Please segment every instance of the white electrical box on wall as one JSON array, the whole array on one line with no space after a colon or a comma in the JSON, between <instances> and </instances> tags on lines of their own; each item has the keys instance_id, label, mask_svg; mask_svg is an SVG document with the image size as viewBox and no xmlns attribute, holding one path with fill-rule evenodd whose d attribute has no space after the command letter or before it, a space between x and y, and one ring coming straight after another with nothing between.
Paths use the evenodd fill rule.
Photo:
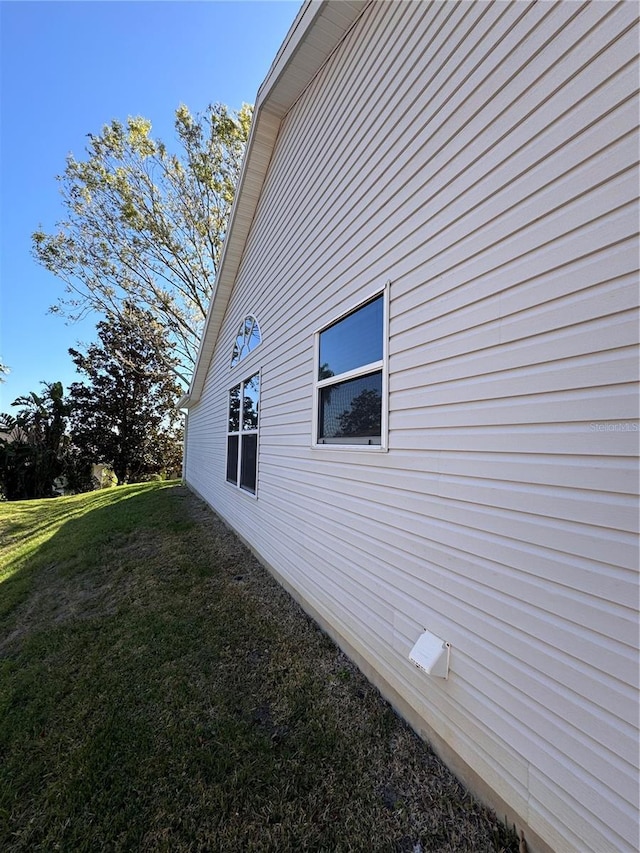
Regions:
<instances>
[{"instance_id":1,"label":"white electrical box on wall","mask_svg":"<svg viewBox=\"0 0 640 853\"><path fill-rule=\"evenodd\" d=\"M430 675L447 679L448 677L450 644L430 632L425 630L413 647L409 656L410 660L419 668Z\"/></svg>"}]
</instances>

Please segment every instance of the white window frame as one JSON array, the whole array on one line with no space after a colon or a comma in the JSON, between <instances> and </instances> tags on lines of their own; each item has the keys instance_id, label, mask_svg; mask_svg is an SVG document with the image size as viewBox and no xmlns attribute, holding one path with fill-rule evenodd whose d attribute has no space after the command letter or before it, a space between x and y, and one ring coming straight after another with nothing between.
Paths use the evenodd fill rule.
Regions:
<instances>
[{"instance_id":1,"label":"white window frame","mask_svg":"<svg viewBox=\"0 0 640 853\"><path fill-rule=\"evenodd\" d=\"M384 452L388 451L388 423L389 415L388 396L389 324L389 300L390 282L388 281L383 288L374 291L355 305L315 331L314 338L312 429L312 448L330 451ZM381 423L380 444L370 444L351 442L347 439L343 441L322 442L318 440L320 406L319 405L320 391L325 387L373 373L381 370L382 382ZM319 380L320 335L328 328L352 314L381 295L383 296L383 321L382 325L383 345L383 355L382 359L324 380Z\"/></svg>"},{"instance_id":2,"label":"white window frame","mask_svg":"<svg viewBox=\"0 0 640 853\"><path fill-rule=\"evenodd\" d=\"M226 485L252 498L257 498L258 490L259 447L260 419L261 410L260 399L262 395L262 373L260 369L245 371L250 374L241 380L234 382L227 388L226 399L226 422L227 426L226 433L225 466L224 473ZM259 379L258 423L255 429L245 430L243 422L244 416L243 400L245 383L258 374ZM241 485L242 458L243 436L256 435L256 457L255 490L253 491ZM239 431L229 431L230 397L231 392L236 387L240 387L239 426ZM236 477L235 482L227 479L228 461L228 439L232 436L238 436L238 449L236 467Z\"/></svg>"}]
</instances>

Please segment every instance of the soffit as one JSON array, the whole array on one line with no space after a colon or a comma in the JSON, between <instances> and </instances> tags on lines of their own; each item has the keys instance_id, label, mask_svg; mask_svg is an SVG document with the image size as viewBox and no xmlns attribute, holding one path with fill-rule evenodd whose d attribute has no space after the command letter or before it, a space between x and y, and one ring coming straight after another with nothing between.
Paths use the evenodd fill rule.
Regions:
<instances>
[{"instance_id":1,"label":"soffit","mask_svg":"<svg viewBox=\"0 0 640 853\"><path fill-rule=\"evenodd\" d=\"M308 0L302 6L258 91L250 135L224 245L217 277L205 323L190 389L180 401L180 407L187 408L200 398L220 328L237 274L282 120L311 82L371 0Z\"/></svg>"}]
</instances>

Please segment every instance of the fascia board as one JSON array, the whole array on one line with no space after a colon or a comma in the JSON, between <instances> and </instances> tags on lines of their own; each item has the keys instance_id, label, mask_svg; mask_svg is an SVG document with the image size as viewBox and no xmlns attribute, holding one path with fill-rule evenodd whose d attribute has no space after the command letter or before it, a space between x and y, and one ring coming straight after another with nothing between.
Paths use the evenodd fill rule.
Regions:
<instances>
[{"instance_id":1,"label":"fascia board","mask_svg":"<svg viewBox=\"0 0 640 853\"><path fill-rule=\"evenodd\" d=\"M258 91L250 134L223 247L218 271L196 359L196 363L189 391L181 400L186 408L199 400L218 335L243 254L245 245L260 197L282 119L311 82L371 0L308 0L302 6Z\"/></svg>"},{"instance_id":2,"label":"fascia board","mask_svg":"<svg viewBox=\"0 0 640 853\"><path fill-rule=\"evenodd\" d=\"M251 157L254 147L263 147L272 152L281 120L262 111L254 114L250 136L233 207L231 213L218 271L201 339L192 380L188 395L192 404L199 400L222 321L240 263L244 246L252 223L270 158ZM261 169L258 161L262 161Z\"/></svg>"}]
</instances>

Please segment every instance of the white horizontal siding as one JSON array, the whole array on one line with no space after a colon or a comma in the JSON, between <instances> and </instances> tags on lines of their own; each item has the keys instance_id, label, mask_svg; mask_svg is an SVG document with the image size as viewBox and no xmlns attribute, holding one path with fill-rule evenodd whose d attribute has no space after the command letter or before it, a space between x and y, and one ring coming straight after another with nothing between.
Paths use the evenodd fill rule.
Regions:
<instances>
[{"instance_id":1,"label":"white horizontal siding","mask_svg":"<svg viewBox=\"0 0 640 853\"><path fill-rule=\"evenodd\" d=\"M630 3L462 3L371 4L283 122L200 401L190 414L186 478L298 592L554 850L599 853L637 849L638 595L638 408L637 7ZM389 281L390 285L389 453L312 448L313 333ZM259 368L261 372L258 498L253 498L225 483L227 389ZM447 682L421 676L408 662L408 652L424 626L451 641L451 674ZM259 319L264 343L231 371L231 350L238 324L248 312Z\"/></svg>"}]
</instances>

